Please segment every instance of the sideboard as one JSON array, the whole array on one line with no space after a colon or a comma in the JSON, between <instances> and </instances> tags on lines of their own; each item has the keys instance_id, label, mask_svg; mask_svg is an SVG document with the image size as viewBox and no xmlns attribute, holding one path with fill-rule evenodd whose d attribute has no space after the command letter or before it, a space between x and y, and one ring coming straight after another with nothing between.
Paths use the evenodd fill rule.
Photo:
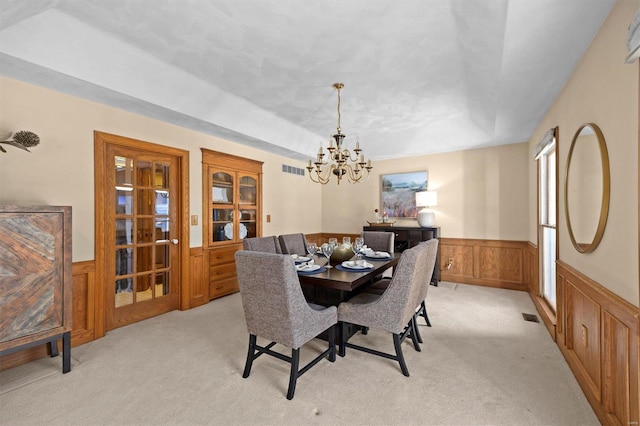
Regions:
<instances>
[{"instance_id":1,"label":"sideboard","mask_svg":"<svg viewBox=\"0 0 640 426\"><path fill-rule=\"evenodd\" d=\"M395 232L395 251L400 252L415 246L421 242L435 238L440 239L440 227L413 227L393 226L382 224L379 225L364 226L362 231L374 231ZM437 286L440 279L440 249L438 246L438 254L432 277L431 284Z\"/></svg>"},{"instance_id":2,"label":"sideboard","mask_svg":"<svg viewBox=\"0 0 640 426\"><path fill-rule=\"evenodd\" d=\"M62 373L70 372L70 335L72 328L72 299L71 206L14 206L0 205L0 356L42 344L48 344L53 357L58 355L58 340L62 338Z\"/></svg>"}]
</instances>

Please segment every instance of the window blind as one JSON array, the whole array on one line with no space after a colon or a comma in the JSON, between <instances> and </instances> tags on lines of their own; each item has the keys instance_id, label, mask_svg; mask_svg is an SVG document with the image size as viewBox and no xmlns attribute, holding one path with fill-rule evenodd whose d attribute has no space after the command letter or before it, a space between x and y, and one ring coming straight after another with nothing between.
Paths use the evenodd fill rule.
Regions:
<instances>
[{"instance_id":1,"label":"window blind","mask_svg":"<svg viewBox=\"0 0 640 426\"><path fill-rule=\"evenodd\" d=\"M627 47L629 53L625 61L627 63L632 63L637 60L640 56L640 9L639 9L629 27L627 39Z\"/></svg>"},{"instance_id":2,"label":"window blind","mask_svg":"<svg viewBox=\"0 0 640 426\"><path fill-rule=\"evenodd\" d=\"M555 139L555 128L551 128L546 132L542 138L536 145L534 149L534 160L538 160L542 154L544 154L547 150L551 148Z\"/></svg>"}]
</instances>

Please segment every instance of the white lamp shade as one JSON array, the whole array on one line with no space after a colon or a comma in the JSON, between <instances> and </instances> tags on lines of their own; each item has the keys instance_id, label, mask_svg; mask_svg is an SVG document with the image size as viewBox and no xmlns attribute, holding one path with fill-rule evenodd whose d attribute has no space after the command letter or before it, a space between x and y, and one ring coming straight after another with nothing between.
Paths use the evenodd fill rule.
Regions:
<instances>
[{"instance_id":1,"label":"white lamp shade","mask_svg":"<svg viewBox=\"0 0 640 426\"><path fill-rule=\"evenodd\" d=\"M416 193L416 206L419 207L437 206L437 191L423 191Z\"/></svg>"}]
</instances>

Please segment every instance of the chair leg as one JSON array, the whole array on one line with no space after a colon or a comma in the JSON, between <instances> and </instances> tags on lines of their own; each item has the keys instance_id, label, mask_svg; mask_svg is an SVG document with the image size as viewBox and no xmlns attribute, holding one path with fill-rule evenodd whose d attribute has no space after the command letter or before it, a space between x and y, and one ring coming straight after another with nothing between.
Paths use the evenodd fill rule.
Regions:
<instances>
[{"instance_id":1,"label":"chair leg","mask_svg":"<svg viewBox=\"0 0 640 426\"><path fill-rule=\"evenodd\" d=\"M253 356L255 351L256 343L256 336L252 334L250 334L249 339L249 344L247 357L244 371L242 377L245 378L249 377L252 364L254 358Z\"/></svg>"},{"instance_id":2,"label":"chair leg","mask_svg":"<svg viewBox=\"0 0 640 426\"><path fill-rule=\"evenodd\" d=\"M339 349L339 356L344 357L346 353L346 345L347 323L343 322L340 322L338 326L339 326L339 342L340 340Z\"/></svg>"},{"instance_id":3,"label":"chair leg","mask_svg":"<svg viewBox=\"0 0 640 426\"><path fill-rule=\"evenodd\" d=\"M298 378L299 356L299 349L293 349L291 359L291 368L289 384L287 395L287 399L289 400L293 399L295 391L297 378Z\"/></svg>"},{"instance_id":4,"label":"chair leg","mask_svg":"<svg viewBox=\"0 0 640 426\"><path fill-rule=\"evenodd\" d=\"M414 347L414 349L418 352L422 351L418 342L422 342L421 336L419 334L416 320L416 316L414 315L410 321L410 334Z\"/></svg>"},{"instance_id":5,"label":"chair leg","mask_svg":"<svg viewBox=\"0 0 640 426\"><path fill-rule=\"evenodd\" d=\"M401 342L400 335L396 333L393 333L393 338L395 350L396 352L396 356L400 365L402 372L404 376L408 377L410 376L404 359L401 346Z\"/></svg>"},{"instance_id":6,"label":"chair leg","mask_svg":"<svg viewBox=\"0 0 640 426\"><path fill-rule=\"evenodd\" d=\"M328 338L329 342L329 361L331 362L335 362L336 358L336 350L335 346L336 335L335 330L336 332L336 325L333 325L333 326L329 328Z\"/></svg>"},{"instance_id":7,"label":"chair leg","mask_svg":"<svg viewBox=\"0 0 640 426\"><path fill-rule=\"evenodd\" d=\"M427 326L431 327L431 324L428 317L425 303L426 302L422 301L421 306L420 313L424 318Z\"/></svg>"},{"instance_id":8,"label":"chair leg","mask_svg":"<svg viewBox=\"0 0 640 426\"><path fill-rule=\"evenodd\" d=\"M416 336L419 343L423 343L423 340L420 333L417 320L420 315L420 310L417 310L419 311L415 313L413 317L414 327L416 332Z\"/></svg>"}]
</instances>

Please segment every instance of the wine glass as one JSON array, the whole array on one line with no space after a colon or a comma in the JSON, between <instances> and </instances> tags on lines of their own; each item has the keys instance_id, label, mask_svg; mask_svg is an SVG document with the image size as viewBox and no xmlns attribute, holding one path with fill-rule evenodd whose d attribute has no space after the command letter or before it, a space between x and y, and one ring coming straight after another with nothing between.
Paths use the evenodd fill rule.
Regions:
<instances>
[{"instance_id":1,"label":"wine glass","mask_svg":"<svg viewBox=\"0 0 640 426\"><path fill-rule=\"evenodd\" d=\"M351 238L347 236L346 236L342 238L342 243L343 245L347 245L351 246Z\"/></svg>"},{"instance_id":2,"label":"wine glass","mask_svg":"<svg viewBox=\"0 0 640 426\"><path fill-rule=\"evenodd\" d=\"M306 248L308 253L311 257L316 254L317 250L317 246L315 242L309 242Z\"/></svg>"},{"instance_id":3,"label":"wine glass","mask_svg":"<svg viewBox=\"0 0 640 426\"><path fill-rule=\"evenodd\" d=\"M356 238L354 243L353 250L355 254L357 259L359 259L362 257L361 250L364 244L364 239L360 237Z\"/></svg>"},{"instance_id":4,"label":"wine glass","mask_svg":"<svg viewBox=\"0 0 640 426\"><path fill-rule=\"evenodd\" d=\"M327 259L327 264L324 266L327 268L333 268L330 264L330 258L332 254L334 249L334 245L330 244L323 244L321 248L322 252L322 253Z\"/></svg>"},{"instance_id":5,"label":"wine glass","mask_svg":"<svg viewBox=\"0 0 640 426\"><path fill-rule=\"evenodd\" d=\"M328 243L330 245L333 247L336 247L337 245L337 238L329 238Z\"/></svg>"}]
</instances>

